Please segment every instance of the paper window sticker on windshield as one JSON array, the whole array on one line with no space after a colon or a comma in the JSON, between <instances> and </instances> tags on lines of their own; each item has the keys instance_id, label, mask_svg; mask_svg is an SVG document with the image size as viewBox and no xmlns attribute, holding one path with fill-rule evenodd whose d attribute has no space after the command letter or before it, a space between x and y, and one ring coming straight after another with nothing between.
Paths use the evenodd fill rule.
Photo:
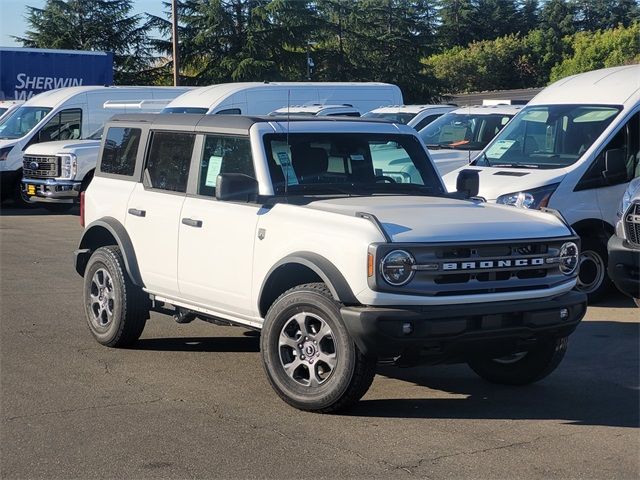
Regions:
<instances>
[{"instance_id":1,"label":"paper window sticker on windshield","mask_svg":"<svg viewBox=\"0 0 640 480\"><path fill-rule=\"evenodd\" d=\"M209 159L205 182L206 187L216 187L216 180L221 168L222 158L221 156L211 156Z\"/></svg>"},{"instance_id":2,"label":"paper window sticker on windshield","mask_svg":"<svg viewBox=\"0 0 640 480\"><path fill-rule=\"evenodd\" d=\"M363 161L365 160L364 155L360 154L353 154L349 156L352 161Z\"/></svg>"},{"instance_id":3,"label":"paper window sticker on windshield","mask_svg":"<svg viewBox=\"0 0 640 480\"><path fill-rule=\"evenodd\" d=\"M297 185L298 183L297 177L292 165L288 153L280 150L277 154L278 159L284 175L287 180L287 185Z\"/></svg>"},{"instance_id":4,"label":"paper window sticker on windshield","mask_svg":"<svg viewBox=\"0 0 640 480\"><path fill-rule=\"evenodd\" d=\"M510 148L515 142L514 140L498 140L486 151L486 155L491 158L498 159L502 157Z\"/></svg>"}]
</instances>

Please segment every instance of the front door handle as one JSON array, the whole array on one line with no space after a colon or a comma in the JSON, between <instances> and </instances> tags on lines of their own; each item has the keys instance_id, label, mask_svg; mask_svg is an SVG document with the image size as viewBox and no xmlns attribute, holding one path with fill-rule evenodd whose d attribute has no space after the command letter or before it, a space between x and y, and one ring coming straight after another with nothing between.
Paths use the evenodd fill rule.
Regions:
<instances>
[{"instance_id":1,"label":"front door handle","mask_svg":"<svg viewBox=\"0 0 640 480\"><path fill-rule=\"evenodd\" d=\"M182 223L188 226L194 227L197 228L201 228L203 223L201 220L197 220L189 218L182 218Z\"/></svg>"},{"instance_id":2,"label":"front door handle","mask_svg":"<svg viewBox=\"0 0 640 480\"><path fill-rule=\"evenodd\" d=\"M129 210L128 208L128 213L135 216L141 217L145 217L146 215L146 211L132 208L130 208Z\"/></svg>"}]
</instances>

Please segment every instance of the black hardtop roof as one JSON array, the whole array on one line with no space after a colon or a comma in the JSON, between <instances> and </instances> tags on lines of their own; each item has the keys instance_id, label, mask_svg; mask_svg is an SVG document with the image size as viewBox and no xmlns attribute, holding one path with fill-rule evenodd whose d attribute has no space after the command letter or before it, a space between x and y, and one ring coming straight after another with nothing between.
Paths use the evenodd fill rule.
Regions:
<instances>
[{"instance_id":1,"label":"black hardtop roof","mask_svg":"<svg viewBox=\"0 0 640 480\"><path fill-rule=\"evenodd\" d=\"M211 114L207 115L175 113L155 113L143 114L133 113L131 114L115 114L108 122L129 122L144 123L155 126L210 127L222 127L235 129L248 130L256 123L275 122L316 122L320 121L388 123L388 121L382 121L375 119L342 116L324 117L311 116L307 117L301 116L255 116L233 115L221 115Z\"/></svg>"}]
</instances>

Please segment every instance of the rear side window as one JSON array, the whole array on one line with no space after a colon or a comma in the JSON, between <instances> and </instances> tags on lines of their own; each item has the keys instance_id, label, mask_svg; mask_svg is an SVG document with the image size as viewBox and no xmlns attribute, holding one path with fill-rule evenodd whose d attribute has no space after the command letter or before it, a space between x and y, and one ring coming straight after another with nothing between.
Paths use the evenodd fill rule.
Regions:
<instances>
[{"instance_id":1,"label":"rear side window","mask_svg":"<svg viewBox=\"0 0 640 480\"><path fill-rule=\"evenodd\" d=\"M100 167L100 171L105 173L128 176L132 176L135 170L137 153L141 135L141 129L133 128L112 127L108 129L104 143L102 159Z\"/></svg>"},{"instance_id":2,"label":"rear side window","mask_svg":"<svg viewBox=\"0 0 640 480\"><path fill-rule=\"evenodd\" d=\"M145 181L145 185L149 187L176 192L185 193L187 185L189 167L191 159L195 136L194 134L171 132L153 132L147 157Z\"/></svg>"},{"instance_id":3,"label":"rear side window","mask_svg":"<svg viewBox=\"0 0 640 480\"><path fill-rule=\"evenodd\" d=\"M200 163L200 169L198 187L198 194L206 196L215 196L215 188L217 176L222 173L241 173L255 178L255 174L251 152L250 142L248 138L238 137L231 137L212 135L207 135Z\"/></svg>"}]
</instances>

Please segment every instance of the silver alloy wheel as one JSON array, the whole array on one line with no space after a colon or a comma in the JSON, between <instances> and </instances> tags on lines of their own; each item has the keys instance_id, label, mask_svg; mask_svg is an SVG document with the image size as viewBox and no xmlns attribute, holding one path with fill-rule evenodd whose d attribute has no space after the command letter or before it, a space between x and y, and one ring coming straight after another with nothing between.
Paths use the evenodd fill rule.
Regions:
<instances>
[{"instance_id":1,"label":"silver alloy wheel","mask_svg":"<svg viewBox=\"0 0 640 480\"><path fill-rule=\"evenodd\" d=\"M320 316L307 312L301 312L288 319L281 330L279 337L279 356L281 365L288 376L300 385L311 387L316 387L326 382L333 372L338 360L331 328Z\"/></svg>"},{"instance_id":2,"label":"silver alloy wheel","mask_svg":"<svg viewBox=\"0 0 640 480\"><path fill-rule=\"evenodd\" d=\"M520 352L514 353L510 355L493 359L493 361L494 361L501 364L510 364L515 363L519 361L526 356L528 352L524 351L526 352Z\"/></svg>"},{"instance_id":3,"label":"silver alloy wheel","mask_svg":"<svg viewBox=\"0 0 640 480\"><path fill-rule=\"evenodd\" d=\"M597 290L605 279L606 266L601 256L596 252L592 250L587 250L580 253L577 282L576 288L580 291L589 294Z\"/></svg>"},{"instance_id":4,"label":"silver alloy wheel","mask_svg":"<svg viewBox=\"0 0 640 480\"><path fill-rule=\"evenodd\" d=\"M90 290L90 299L91 321L98 328L103 329L109 325L113 319L113 314L115 299L114 285L111 277L108 271L104 268L100 268L95 272L91 281Z\"/></svg>"}]
</instances>

